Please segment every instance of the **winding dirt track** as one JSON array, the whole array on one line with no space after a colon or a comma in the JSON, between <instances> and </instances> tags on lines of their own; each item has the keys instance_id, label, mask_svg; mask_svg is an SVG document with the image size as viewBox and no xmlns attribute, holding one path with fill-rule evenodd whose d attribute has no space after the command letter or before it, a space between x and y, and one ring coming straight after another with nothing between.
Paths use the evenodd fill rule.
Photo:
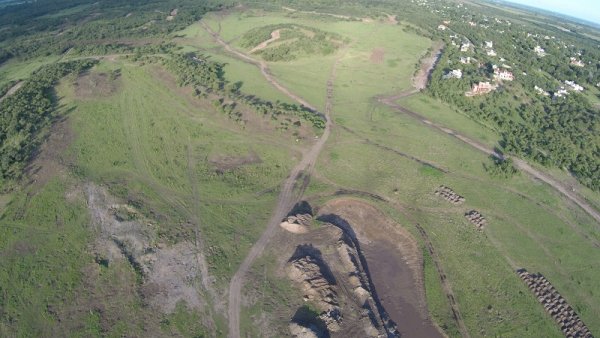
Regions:
<instances>
[{"instance_id":1,"label":"winding dirt track","mask_svg":"<svg viewBox=\"0 0 600 338\"><path fill-rule=\"evenodd\" d=\"M229 324L229 338L240 338L240 327L241 291L245 277L255 260L263 251L277 229L280 222L299 200L304 192L305 185L301 185L300 189L295 191L296 183L301 177L307 177L314 168L317 158L330 134L331 128L331 122L329 115L331 108L331 99L337 61L333 67L327 86L327 101L325 111L326 124L324 132L318 141L314 143L310 149L303 154L303 158L293 169L283 185L275 208L265 230L259 239L252 247L232 278L229 288L228 316ZM266 62L256 60L241 52L236 50L223 40L204 23L200 23L205 29L220 44L229 52L242 59L259 67L263 75L275 88L302 105L316 112L318 110L291 92L276 81L270 73Z\"/></svg>"},{"instance_id":2,"label":"winding dirt track","mask_svg":"<svg viewBox=\"0 0 600 338\"><path fill-rule=\"evenodd\" d=\"M505 159L509 157L499 153L492 149L453 130L433 122L416 112L400 105L396 101L401 98L407 97L415 94L426 87L431 72L435 66L440 56L444 46L440 44L435 47L431 56L423 60L423 66L418 74L413 78L413 82L415 89L410 90L391 96L378 98L379 102L416 119L430 127L454 137L482 152L500 159ZM593 207L582 197L574 191L567 188L553 177L534 168L525 161L515 157L510 157L517 168L534 178L539 180L549 185L571 201L580 207L600 224L600 212Z\"/></svg>"},{"instance_id":3,"label":"winding dirt track","mask_svg":"<svg viewBox=\"0 0 600 338\"><path fill-rule=\"evenodd\" d=\"M408 96L414 92L410 92L409 95L399 95L383 98L378 98L380 102L418 120L430 127L454 137L476 149L484 153L495 157L499 159L505 159L509 157L499 153L492 149L453 130L431 121L419 114L396 103L397 99ZM581 208L592 217L600 224L600 213L589 204L580 195L566 187L549 175L541 172L533 167L523 160L515 157L510 157L513 161L516 167L534 178L544 182L552 187Z\"/></svg>"}]
</instances>

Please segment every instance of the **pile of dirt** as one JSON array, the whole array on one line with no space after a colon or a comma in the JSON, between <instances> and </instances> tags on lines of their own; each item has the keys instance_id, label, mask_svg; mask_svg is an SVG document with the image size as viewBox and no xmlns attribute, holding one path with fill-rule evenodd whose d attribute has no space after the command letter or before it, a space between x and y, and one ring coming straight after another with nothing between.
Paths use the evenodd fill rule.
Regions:
<instances>
[{"instance_id":1,"label":"pile of dirt","mask_svg":"<svg viewBox=\"0 0 600 338\"><path fill-rule=\"evenodd\" d=\"M442 185L437 190L436 188L435 194L442 197L449 202L455 205L457 205L461 204L465 202L465 197L461 196L456 193L450 188Z\"/></svg>"},{"instance_id":2,"label":"pile of dirt","mask_svg":"<svg viewBox=\"0 0 600 338\"><path fill-rule=\"evenodd\" d=\"M295 215L291 215L285 218L279 225L284 229L292 233L299 234L303 234L308 232L310 225L312 221L312 216L309 214L297 214Z\"/></svg>"},{"instance_id":3,"label":"pile of dirt","mask_svg":"<svg viewBox=\"0 0 600 338\"><path fill-rule=\"evenodd\" d=\"M319 319L324 322L329 332L339 332L342 321L338 297L335 288L336 281L326 263L322 259L320 251L309 245L298 247L287 268L287 273L289 278L296 283L300 284L304 297L304 301L309 301L314 304L320 312Z\"/></svg>"},{"instance_id":4,"label":"pile of dirt","mask_svg":"<svg viewBox=\"0 0 600 338\"><path fill-rule=\"evenodd\" d=\"M472 210L466 213L465 212L465 217L473 224L477 227L478 230L483 230L483 229L487 223L487 221L483 215L477 211L476 210Z\"/></svg>"},{"instance_id":5,"label":"pile of dirt","mask_svg":"<svg viewBox=\"0 0 600 338\"><path fill-rule=\"evenodd\" d=\"M374 48L372 51L370 58L370 60L372 63L379 64L383 63L385 54L385 49L383 48Z\"/></svg>"},{"instance_id":6,"label":"pile of dirt","mask_svg":"<svg viewBox=\"0 0 600 338\"><path fill-rule=\"evenodd\" d=\"M216 172L220 174L237 168L245 165L261 163L262 161L258 155L251 151L248 155L244 156L237 156L217 155L212 157L208 159L209 163L214 166Z\"/></svg>"},{"instance_id":7,"label":"pile of dirt","mask_svg":"<svg viewBox=\"0 0 600 338\"><path fill-rule=\"evenodd\" d=\"M376 298L373 294L367 268L364 264L364 259L351 237L334 224L324 224L321 230L326 234L326 243L320 243L317 247L310 244L297 245L294 253L286 266L287 275L301 290L304 302L319 312L311 316L311 312L302 307L297 311L291 323L290 332L304 332L313 333L320 337L330 336L330 334L369 337L396 336L396 331L393 324L387 320L387 315L381 312L377 304Z\"/></svg>"},{"instance_id":8,"label":"pile of dirt","mask_svg":"<svg viewBox=\"0 0 600 338\"><path fill-rule=\"evenodd\" d=\"M121 84L120 73L119 71L114 71L109 73L88 72L83 74L74 82L75 92L78 99L86 99L103 98L108 97L117 92Z\"/></svg>"}]
</instances>

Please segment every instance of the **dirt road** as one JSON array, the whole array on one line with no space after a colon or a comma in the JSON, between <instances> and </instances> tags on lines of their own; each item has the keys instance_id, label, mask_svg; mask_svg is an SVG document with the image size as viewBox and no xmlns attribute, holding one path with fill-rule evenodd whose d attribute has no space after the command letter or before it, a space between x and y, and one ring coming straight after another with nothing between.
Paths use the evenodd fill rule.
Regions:
<instances>
[{"instance_id":1,"label":"dirt road","mask_svg":"<svg viewBox=\"0 0 600 338\"><path fill-rule=\"evenodd\" d=\"M600 224L600 213L589 204L580 196L574 191L569 189L552 177L534 168L523 160L515 157L510 157L518 169L526 173L532 177L541 181L549 185L581 208L592 217ZM399 96L394 96L385 98L378 98L380 102L418 120L430 127L454 137L482 152L500 159L504 159L509 157L499 153L485 145L469 138L453 130L431 121L419 114L396 103Z\"/></svg>"},{"instance_id":2,"label":"dirt road","mask_svg":"<svg viewBox=\"0 0 600 338\"><path fill-rule=\"evenodd\" d=\"M0 102L1 102L8 97L14 94L17 90L21 88L21 87L24 83L24 81L19 81L14 85L6 92L4 96L0 97Z\"/></svg>"},{"instance_id":3,"label":"dirt road","mask_svg":"<svg viewBox=\"0 0 600 338\"><path fill-rule=\"evenodd\" d=\"M332 70L327 86L327 100L325 112L326 126L323 134L303 156L302 160L294 167L283 185L275 208L265 230L259 239L252 247L232 278L229 288L228 316L229 324L229 338L240 338L240 329L241 289L244 283L245 277L254 262L261 254L277 229L280 222L300 199L304 191L305 185L301 185L300 191L294 189L299 178L310 174L322 149L330 134L331 128L331 122L329 115L331 108L331 99L337 61ZM215 40L229 52L241 59L259 67L264 77L277 89L300 104L316 112L318 110L301 98L291 92L276 81L270 73L266 62L256 60L241 52L236 50L223 40L205 24L200 24L209 32Z\"/></svg>"},{"instance_id":4,"label":"dirt road","mask_svg":"<svg viewBox=\"0 0 600 338\"><path fill-rule=\"evenodd\" d=\"M418 113L402 106L396 102L398 99L410 96L415 94L426 87L431 72L435 66L440 56L444 45L438 44L434 49L429 57L423 60L423 64L418 74L413 77L413 84L415 88L389 97L379 97L378 101L403 113L416 119L430 127L454 137L484 153L500 159L508 158L508 156L501 154L481 143L471 139L453 130L429 120ZM553 177L534 168L525 161L515 157L510 157L517 168L534 178L539 180L549 185L559 192L568 199L580 207L600 224L600 212L594 208L582 197L573 190L566 187Z\"/></svg>"}]
</instances>

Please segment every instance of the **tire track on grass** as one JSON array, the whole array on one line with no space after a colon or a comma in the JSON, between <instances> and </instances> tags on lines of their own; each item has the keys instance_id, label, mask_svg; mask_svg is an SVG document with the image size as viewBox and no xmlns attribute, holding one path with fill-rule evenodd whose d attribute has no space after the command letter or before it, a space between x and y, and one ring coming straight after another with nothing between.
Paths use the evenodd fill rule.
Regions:
<instances>
[{"instance_id":1,"label":"tire track on grass","mask_svg":"<svg viewBox=\"0 0 600 338\"><path fill-rule=\"evenodd\" d=\"M254 262L262 253L277 229L278 224L300 198L307 184L301 184L298 190L296 185L299 181L308 178L325 143L330 135L332 123L329 117L332 105L333 82L340 56L333 65L327 87L325 114L321 114L326 122L323 134L312 146L308 151L304 152L302 159L292 170L290 174L283 184L276 206L264 232L258 240L252 247L232 278L229 287L229 301L228 306L229 332L228 336L232 338L240 338L241 289L244 283L246 275ZM241 59L260 68L262 75L277 89L295 101L319 114L318 110L300 97L294 94L275 80L264 61L258 61L241 52L234 49L204 23L201 22L202 27L220 44L229 52Z\"/></svg>"}]
</instances>

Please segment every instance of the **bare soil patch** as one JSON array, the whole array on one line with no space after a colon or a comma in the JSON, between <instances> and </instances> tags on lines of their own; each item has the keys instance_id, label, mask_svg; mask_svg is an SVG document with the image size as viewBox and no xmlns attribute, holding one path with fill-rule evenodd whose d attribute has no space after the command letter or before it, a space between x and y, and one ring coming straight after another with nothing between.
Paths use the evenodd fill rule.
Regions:
<instances>
[{"instance_id":1,"label":"bare soil patch","mask_svg":"<svg viewBox=\"0 0 600 338\"><path fill-rule=\"evenodd\" d=\"M372 63L379 64L383 63L385 54L385 49L380 47L373 49L370 58L370 60Z\"/></svg>"},{"instance_id":2,"label":"bare soil patch","mask_svg":"<svg viewBox=\"0 0 600 338\"><path fill-rule=\"evenodd\" d=\"M71 160L65 154L66 150L75 138L68 119L64 117L52 124L48 137L35 153L33 159L26 168L25 172L31 183L35 188L41 188L52 178L66 173L68 164Z\"/></svg>"},{"instance_id":3,"label":"bare soil patch","mask_svg":"<svg viewBox=\"0 0 600 338\"><path fill-rule=\"evenodd\" d=\"M251 151L248 155L244 156L236 156L218 155L208 159L209 163L213 165L218 173L223 173L227 171L235 169L242 166L252 164L261 163L262 161L258 155Z\"/></svg>"},{"instance_id":4,"label":"bare soil patch","mask_svg":"<svg viewBox=\"0 0 600 338\"><path fill-rule=\"evenodd\" d=\"M76 96L80 99L91 99L108 97L117 92L121 84L119 72L106 73L88 72L79 77L74 83Z\"/></svg>"},{"instance_id":5,"label":"bare soil patch","mask_svg":"<svg viewBox=\"0 0 600 338\"><path fill-rule=\"evenodd\" d=\"M438 337L442 336L429 317L426 306L423 283L422 258L421 252L416 241L408 231L390 219L378 209L363 201L347 198L341 198L329 202L318 210L319 217L330 215L341 218L349 224L357 239L364 254L375 292L385 310L392 320L397 324L398 330L402 336L419 337Z\"/></svg>"}]
</instances>

